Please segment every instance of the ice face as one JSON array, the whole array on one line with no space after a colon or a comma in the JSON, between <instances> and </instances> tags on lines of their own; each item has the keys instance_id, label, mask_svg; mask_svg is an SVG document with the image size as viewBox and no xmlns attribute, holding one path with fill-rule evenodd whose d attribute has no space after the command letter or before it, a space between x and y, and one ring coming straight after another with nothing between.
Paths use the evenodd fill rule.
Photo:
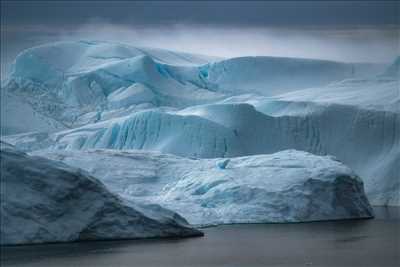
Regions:
<instances>
[{"instance_id":1,"label":"ice face","mask_svg":"<svg viewBox=\"0 0 400 267\"><path fill-rule=\"evenodd\" d=\"M8 245L85 240L124 239L175 236L180 237L200 235L202 233L190 227L184 219L177 214L154 204L142 204L124 200L109 192L99 181L83 171L58 162L38 157L31 157L8 146L2 146L0 155L1 159L1 218L2 224L0 245Z\"/></svg>"},{"instance_id":2,"label":"ice face","mask_svg":"<svg viewBox=\"0 0 400 267\"><path fill-rule=\"evenodd\" d=\"M62 161L72 166L84 168L100 179L113 191L125 198L135 200L143 200L170 208L183 216L192 224L203 225L227 223L292 222L357 218L368 218L372 216L372 210L364 193L362 181L346 166L329 156L322 157L299 151L289 150L273 154L224 159L190 159L164 154L140 151L92 150L90 151L43 151L36 154Z\"/></svg>"},{"instance_id":3,"label":"ice face","mask_svg":"<svg viewBox=\"0 0 400 267\"><path fill-rule=\"evenodd\" d=\"M156 150L185 156L202 157L221 157L238 154L240 150L240 144L234 131L211 121L195 116L183 116L171 113L155 111L143 111L130 116L103 122L59 133L50 138L57 140L52 147L59 149L79 149L102 148L125 149L135 149Z\"/></svg>"},{"instance_id":4,"label":"ice face","mask_svg":"<svg viewBox=\"0 0 400 267\"><path fill-rule=\"evenodd\" d=\"M228 157L272 153L292 148L320 155L332 154L356 171L364 180L367 193L372 203L380 205L385 204L398 205L400 186L398 172L400 149L400 115L394 112L373 110L347 105L311 103L307 102L273 101L258 101L255 107L249 104L226 103L197 106L173 112L147 111L136 113L134 115L102 122L66 131L62 131L44 138L36 135L5 138L19 148L30 150L40 148L65 149L87 149L96 148L153 150L183 156L201 158Z\"/></svg>"}]
</instances>

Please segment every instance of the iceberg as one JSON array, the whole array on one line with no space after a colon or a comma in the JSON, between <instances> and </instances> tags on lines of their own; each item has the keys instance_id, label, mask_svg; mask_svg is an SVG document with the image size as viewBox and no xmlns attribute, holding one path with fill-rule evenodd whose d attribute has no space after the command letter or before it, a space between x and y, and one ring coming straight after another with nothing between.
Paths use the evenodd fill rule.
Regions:
<instances>
[{"instance_id":1,"label":"iceberg","mask_svg":"<svg viewBox=\"0 0 400 267\"><path fill-rule=\"evenodd\" d=\"M1 214L0 245L14 245L53 242L61 242L87 240L127 239L165 237L185 237L202 235L201 232L193 228L179 215L158 205L134 202L123 199L112 193L99 181L80 169L70 167L62 163L39 157L33 157L18 151L6 144L2 143L0 155L1 159Z\"/></svg>"},{"instance_id":2,"label":"iceberg","mask_svg":"<svg viewBox=\"0 0 400 267\"><path fill-rule=\"evenodd\" d=\"M306 151L318 155L333 155L351 168L363 179L368 198L375 205L400 205L400 178L398 168L400 164L400 122L399 57L391 64L344 63L322 60L268 57L247 57L224 59L156 49L135 47L118 43L81 41L52 43L26 50L17 57L11 75L2 88L2 116L2 139L25 151L48 149L84 150L89 149L140 149L197 158L215 158L245 156L278 152L287 149Z\"/></svg>"},{"instance_id":3,"label":"iceberg","mask_svg":"<svg viewBox=\"0 0 400 267\"><path fill-rule=\"evenodd\" d=\"M349 168L330 156L318 156L304 152L292 150L281 151L275 154L230 158L228 163L225 159L191 159L153 152L129 150L122 151L112 150L93 150L75 151L39 151L34 154L62 161L72 166L83 168L106 184L109 189L125 199L157 203L178 213L195 225L206 225L236 223L274 223L297 222L363 218L370 218L374 215L364 192L362 180Z\"/></svg>"},{"instance_id":4,"label":"iceberg","mask_svg":"<svg viewBox=\"0 0 400 267\"><path fill-rule=\"evenodd\" d=\"M78 41L80 42L60 42L47 44L25 50L17 56L10 76L2 87L2 91L30 104L35 112L60 124L67 128L73 128L117 116L130 114L131 109L145 109L151 107L166 107L182 108L194 105L212 103L222 100L229 96L247 93L256 93L269 96L314 86L321 86L332 82L349 78L364 77L372 73L379 73L382 69L382 65L341 63L321 60L265 57L249 57L226 59L155 49L135 47L118 43ZM32 129L15 129L11 133L24 133ZM18 112L9 110L10 116L18 116ZM1 105L9 106L13 105L6 102ZM124 111L114 112L117 109L127 109ZM2 127L9 127L6 122Z\"/></svg>"},{"instance_id":5,"label":"iceberg","mask_svg":"<svg viewBox=\"0 0 400 267\"><path fill-rule=\"evenodd\" d=\"M400 113L390 111L369 109L351 105L331 104L327 105L316 102L300 102L279 100L260 101L254 105L243 103L226 103L195 106L177 111L145 111L129 116L106 121L52 134L41 140L38 135L26 137L11 136L3 139L15 145L20 149L35 150L34 148L81 150L97 148L120 149L137 149L157 151L188 157L203 158L230 157L272 153L287 149L297 149L319 155L333 155L353 169L364 180L367 194L374 205L400 205L400 180L398 170L400 163Z\"/></svg>"}]
</instances>

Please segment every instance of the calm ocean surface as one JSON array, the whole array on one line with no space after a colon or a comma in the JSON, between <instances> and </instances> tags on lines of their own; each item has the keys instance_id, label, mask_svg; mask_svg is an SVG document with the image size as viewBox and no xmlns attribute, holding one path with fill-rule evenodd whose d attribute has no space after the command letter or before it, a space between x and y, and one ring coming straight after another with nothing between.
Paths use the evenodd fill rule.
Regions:
<instances>
[{"instance_id":1,"label":"calm ocean surface","mask_svg":"<svg viewBox=\"0 0 400 267\"><path fill-rule=\"evenodd\" d=\"M148 240L85 242L78 243L9 247L1 247L1 266L39 266L43 267L90 266L102 267L107 266L117 267L121 266L158 267L178 267L221 266L232 267L241 266L245 267L262 266L333 266L337 267L346 266L352 267L357 266L400 266L400 208L382 208L375 207L376 219L364 220L291 224L263 224L227 225L203 229L205 233L205 237L182 239Z\"/></svg>"}]
</instances>

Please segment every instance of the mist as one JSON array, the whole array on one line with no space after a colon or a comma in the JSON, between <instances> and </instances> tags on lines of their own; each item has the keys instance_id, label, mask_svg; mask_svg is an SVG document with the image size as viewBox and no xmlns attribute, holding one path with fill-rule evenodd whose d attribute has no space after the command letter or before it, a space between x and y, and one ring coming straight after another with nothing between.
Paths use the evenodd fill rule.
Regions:
<instances>
[{"instance_id":1,"label":"mist","mask_svg":"<svg viewBox=\"0 0 400 267\"><path fill-rule=\"evenodd\" d=\"M393 27L369 28L365 27L353 28L320 28L316 27L300 28L270 27L215 27L200 25L186 25L178 24L161 27L132 27L96 21L85 24L78 28L54 28L46 26L16 27L2 28L2 40L5 40L1 50L2 69L7 70L15 57L20 51L29 47L49 42L72 40L99 40L125 43L136 46L152 47L199 54L203 54L226 58L246 56L272 56L314 58L348 62L391 62L399 53L399 28Z\"/></svg>"},{"instance_id":2,"label":"mist","mask_svg":"<svg viewBox=\"0 0 400 267\"><path fill-rule=\"evenodd\" d=\"M349 62L391 62L399 54L400 28L398 21L398 4L394 2L331 2L305 1L300 3L287 1L281 2L266 1L262 2L210 2L173 1L163 2L119 2L115 4L106 1L70 2L61 1L56 3L46 2L1 2L1 74L6 73L18 53L27 48L49 42L71 40L99 40L125 43L135 46L151 47L209 55L225 58L248 56L274 56L312 58Z\"/></svg>"}]
</instances>

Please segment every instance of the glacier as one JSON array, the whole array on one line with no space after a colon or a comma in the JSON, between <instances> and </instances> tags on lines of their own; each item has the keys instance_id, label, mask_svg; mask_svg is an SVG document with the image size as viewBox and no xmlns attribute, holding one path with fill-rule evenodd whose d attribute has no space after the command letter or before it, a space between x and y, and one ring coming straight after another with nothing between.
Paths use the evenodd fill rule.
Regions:
<instances>
[{"instance_id":1,"label":"glacier","mask_svg":"<svg viewBox=\"0 0 400 267\"><path fill-rule=\"evenodd\" d=\"M1 218L2 226L0 230L0 245L15 245L39 243L88 240L127 239L164 237L186 237L203 235L200 231L193 228L179 215L158 205L129 201L109 192L103 184L82 170L68 166L62 163L43 158L30 156L2 143L0 155L1 159Z\"/></svg>"},{"instance_id":2,"label":"glacier","mask_svg":"<svg viewBox=\"0 0 400 267\"><path fill-rule=\"evenodd\" d=\"M192 224L200 226L233 223L275 223L316 221L361 218L371 218L373 214L372 209L365 195L362 180L349 168L331 156L318 156L305 152L290 150L283 151L273 154L232 158L192 159L154 152L131 150L120 151L116 150L61 150L49 151L43 150L32 153L69 164L86 170L106 184L110 190L126 199L159 204L180 214Z\"/></svg>"}]
</instances>

